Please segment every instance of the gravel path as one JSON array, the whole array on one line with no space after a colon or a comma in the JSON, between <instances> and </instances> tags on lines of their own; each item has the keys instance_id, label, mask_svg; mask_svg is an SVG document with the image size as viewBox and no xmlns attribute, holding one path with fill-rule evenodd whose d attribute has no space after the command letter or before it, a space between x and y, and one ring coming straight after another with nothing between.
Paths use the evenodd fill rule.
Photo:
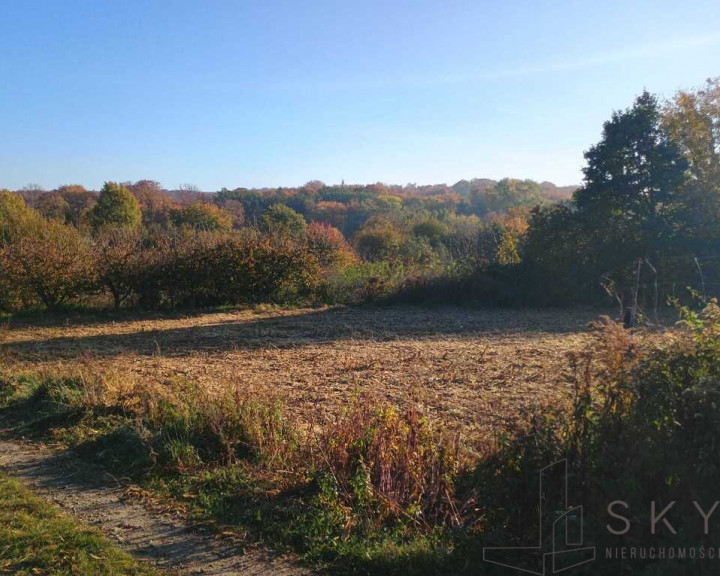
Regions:
<instances>
[{"instance_id":1,"label":"gravel path","mask_svg":"<svg viewBox=\"0 0 720 576\"><path fill-rule=\"evenodd\" d=\"M294 564L290 559L255 549L244 551L229 541L192 528L178 515L150 511L141 504L129 501L124 496L126 489L100 467L80 461L70 453L57 454L31 443L0 437L0 469L19 480L38 494L88 524L96 526L110 539L135 556L149 561L158 567L188 575L227 576L232 575L255 576L273 575L284 576L298 576L312 573Z\"/></svg>"}]
</instances>

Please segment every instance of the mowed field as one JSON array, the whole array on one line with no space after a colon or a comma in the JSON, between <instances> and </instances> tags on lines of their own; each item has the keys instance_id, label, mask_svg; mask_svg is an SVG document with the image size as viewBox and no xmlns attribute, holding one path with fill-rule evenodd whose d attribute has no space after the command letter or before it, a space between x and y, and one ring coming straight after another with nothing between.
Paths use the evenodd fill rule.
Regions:
<instances>
[{"instance_id":1,"label":"mowed field","mask_svg":"<svg viewBox=\"0 0 720 576\"><path fill-rule=\"evenodd\" d=\"M0 327L0 347L4 364L19 371L41 368L62 370L80 363L92 370L158 387L173 387L184 381L192 381L211 394L233 385L280 397L289 413L307 422L337 414L361 391L370 392L401 406L412 398L420 398L434 418L450 429L461 431L467 442L482 438L490 431L503 428L527 407L565 401L572 390L562 377L568 353L582 349L588 342L588 325L599 313L588 311L518 311L363 307L286 310L250 310L196 314L112 316L71 315L66 318L13 319Z\"/></svg>"}]
</instances>

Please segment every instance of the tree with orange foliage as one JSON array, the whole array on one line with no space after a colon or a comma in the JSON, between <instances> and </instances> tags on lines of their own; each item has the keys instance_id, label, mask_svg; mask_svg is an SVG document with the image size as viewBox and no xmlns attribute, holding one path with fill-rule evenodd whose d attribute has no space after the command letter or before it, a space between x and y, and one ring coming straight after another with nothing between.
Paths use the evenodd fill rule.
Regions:
<instances>
[{"instance_id":1,"label":"tree with orange foliage","mask_svg":"<svg viewBox=\"0 0 720 576\"><path fill-rule=\"evenodd\" d=\"M170 211L176 206L173 200L162 187L159 182L151 180L141 180L127 186L127 187L133 194L140 204L142 215L142 220L144 224L155 224L166 225L169 219Z\"/></svg>"},{"instance_id":2,"label":"tree with orange foliage","mask_svg":"<svg viewBox=\"0 0 720 576\"><path fill-rule=\"evenodd\" d=\"M347 263L353 259L354 255L351 248L340 231L331 225L318 222L314 222L306 227L306 239L308 246L309 252L314 255L323 266L335 266L340 264Z\"/></svg>"}]
</instances>

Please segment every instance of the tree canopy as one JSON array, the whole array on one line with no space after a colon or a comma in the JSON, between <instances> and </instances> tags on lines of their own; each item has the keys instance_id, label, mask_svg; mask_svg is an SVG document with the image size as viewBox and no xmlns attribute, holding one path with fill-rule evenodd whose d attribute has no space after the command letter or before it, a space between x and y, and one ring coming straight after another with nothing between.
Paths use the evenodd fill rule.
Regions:
<instances>
[{"instance_id":1,"label":"tree canopy","mask_svg":"<svg viewBox=\"0 0 720 576\"><path fill-rule=\"evenodd\" d=\"M90 220L93 227L97 229L107 226L136 227L141 223L141 210L139 202L127 188L114 182L106 182L100 192L97 203L90 213Z\"/></svg>"}]
</instances>

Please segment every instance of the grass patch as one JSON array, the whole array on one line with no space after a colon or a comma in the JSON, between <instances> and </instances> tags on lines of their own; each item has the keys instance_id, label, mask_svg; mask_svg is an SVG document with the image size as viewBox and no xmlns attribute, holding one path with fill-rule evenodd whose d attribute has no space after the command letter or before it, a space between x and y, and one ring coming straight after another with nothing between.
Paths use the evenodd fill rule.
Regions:
<instances>
[{"instance_id":1,"label":"grass patch","mask_svg":"<svg viewBox=\"0 0 720 576\"><path fill-rule=\"evenodd\" d=\"M0 475L0 572L24 576L160 576L159 572L144 565L125 552L115 547L95 530L84 526L53 508L35 496L18 482L4 475Z\"/></svg>"},{"instance_id":2,"label":"grass patch","mask_svg":"<svg viewBox=\"0 0 720 576\"><path fill-rule=\"evenodd\" d=\"M337 572L434 573L447 557L452 545L449 529L458 521L453 506L453 478L459 463L455 440L443 436L418 410L400 411L367 397L356 398L344 414L315 432L303 431L285 415L281 402L235 390L212 398L191 384L178 382L167 395L139 387L122 390L78 369L66 375L36 375L4 378L0 393L6 406L2 411L18 432L52 440L105 467L159 493L186 503L195 517L243 532L250 532L255 539L272 543L277 549L296 552L312 565L330 566Z\"/></svg>"}]
</instances>

